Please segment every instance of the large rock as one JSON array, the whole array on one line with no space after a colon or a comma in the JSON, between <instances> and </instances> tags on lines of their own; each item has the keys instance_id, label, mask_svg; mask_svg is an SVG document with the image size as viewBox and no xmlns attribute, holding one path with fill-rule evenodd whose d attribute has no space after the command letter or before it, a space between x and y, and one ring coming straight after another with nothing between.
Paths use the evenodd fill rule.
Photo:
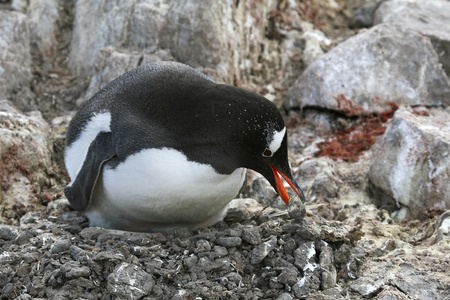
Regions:
<instances>
[{"instance_id":1,"label":"large rock","mask_svg":"<svg viewBox=\"0 0 450 300\"><path fill-rule=\"evenodd\" d=\"M423 105L430 106L446 104L450 104L450 81L440 65L438 56L428 39L417 33L391 24L381 24L367 31L350 38L317 60L302 74L291 90L291 97L286 104L287 108L298 107L321 107L342 112L349 116L360 115L371 113L381 113L392 109L388 102L394 102L404 105Z\"/></svg>"},{"instance_id":2,"label":"large rock","mask_svg":"<svg viewBox=\"0 0 450 300\"><path fill-rule=\"evenodd\" d=\"M56 50L57 42L56 37L59 33L60 29L58 25L59 18L58 5L56 0L38 0L30 2L27 12L28 22L30 30L30 41L32 47L36 47L39 54L43 61L42 66L44 70L52 69L52 64Z\"/></svg>"},{"instance_id":3,"label":"large rock","mask_svg":"<svg viewBox=\"0 0 450 300\"><path fill-rule=\"evenodd\" d=\"M2 207L2 216L12 220L29 210L37 209L39 202L38 196L43 186L47 184L48 179L47 170L50 166L51 162L51 158L50 147L48 142L49 132L49 125L37 111L24 114L15 109L10 102L4 100L0 100L0 177L1 182L0 204ZM0 223L5 222L10 222L7 220L0 220Z\"/></svg>"},{"instance_id":4,"label":"large rock","mask_svg":"<svg viewBox=\"0 0 450 300\"><path fill-rule=\"evenodd\" d=\"M400 0L392 1L384 1L375 12L374 21L375 24L382 23L395 23L400 25L404 28L414 30L430 38L447 73L450 74L450 2L443 0Z\"/></svg>"},{"instance_id":5,"label":"large rock","mask_svg":"<svg viewBox=\"0 0 450 300\"><path fill-rule=\"evenodd\" d=\"M449 183L450 173L450 113L444 111L437 116L427 116L428 113L415 114L405 109L399 109L395 114L384 135L375 145L369 176L377 205L384 207L391 211L396 211L395 216L400 219L407 218L421 218L426 208L450 209L450 187Z\"/></svg>"},{"instance_id":6,"label":"large rock","mask_svg":"<svg viewBox=\"0 0 450 300\"><path fill-rule=\"evenodd\" d=\"M231 71L233 54L232 54L236 37L234 27L231 23L234 5L234 1L230 0L222 1L210 1L206 10L204 1L195 1L185 0L174 2L167 14L165 22L160 33L160 39L161 47L167 49L171 49L173 55L177 60L193 66L199 66L211 68L216 68L225 75Z\"/></svg>"},{"instance_id":7,"label":"large rock","mask_svg":"<svg viewBox=\"0 0 450 300\"><path fill-rule=\"evenodd\" d=\"M133 5L136 1L104 0L99 1L81 0L77 0L75 8L74 26L70 50L68 64L69 69L79 76L87 76L91 75L92 67L94 65L96 56L101 48L108 46L119 47L124 46L127 42Z\"/></svg>"},{"instance_id":8,"label":"large rock","mask_svg":"<svg viewBox=\"0 0 450 300\"><path fill-rule=\"evenodd\" d=\"M0 99L13 99L18 94L25 94L29 89L31 78L31 60L29 42L29 33L26 16L20 12L4 11L0 11L0 53L1 57L0 62ZM27 99L22 99L16 103L19 109L26 109L30 108Z\"/></svg>"},{"instance_id":9,"label":"large rock","mask_svg":"<svg viewBox=\"0 0 450 300\"><path fill-rule=\"evenodd\" d=\"M102 48L108 47L153 53L159 49L168 50L176 60L204 70L225 83L246 83L251 77L263 74L269 77L278 75L270 73L273 68L280 69L279 42L265 37L269 21L267 17L272 10L276 9L275 1L254 2L250 1L214 1L205 6L204 2L198 0L192 1L171 1L167 0L151 1L130 0L125 2L117 0L106 0L98 1L78 0L75 9L75 20L68 65L72 72L79 76L90 76L94 74L92 68ZM295 7L289 7L290 12L295 12Z\"/></svg>"}]
</instances>

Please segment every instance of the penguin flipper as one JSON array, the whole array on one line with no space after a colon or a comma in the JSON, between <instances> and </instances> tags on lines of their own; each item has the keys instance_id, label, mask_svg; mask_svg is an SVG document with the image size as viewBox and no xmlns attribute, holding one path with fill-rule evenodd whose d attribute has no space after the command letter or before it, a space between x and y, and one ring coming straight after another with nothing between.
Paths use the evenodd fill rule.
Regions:
<instances>
[{"instance_id":1,"label":"penguin flipper","mask_svg":"<svg viewBox=\"0 0 450 300\"><path fill-rule=\"evenodd\" d=\"M116 156L114 144L113 144L111 132L100 132L92 142L89 147L86 157L81 168L73 182L64 189L64 192L72 207L78 211L83 212L88 208L91 202L93 191L101 171L104 163Z\"/></svg>"}]
</instances>

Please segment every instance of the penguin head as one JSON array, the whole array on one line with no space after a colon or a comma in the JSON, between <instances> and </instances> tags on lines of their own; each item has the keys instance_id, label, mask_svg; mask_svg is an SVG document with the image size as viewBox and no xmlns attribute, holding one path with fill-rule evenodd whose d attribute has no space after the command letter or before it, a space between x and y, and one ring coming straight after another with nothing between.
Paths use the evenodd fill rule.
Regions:
<instances>
[{"instance_id":1,"label":"penguin head","mask_svg":"<svg viewBox=\"0 0 450 300\"><path fill-rule=\"evenodd\" d=\"M287 144L287 138L286 127L284 127L284 122L277 130L274 126L274 123L269 122L266 128L258 138L256 134L254 134L255 140L251 149L247 149L247 153L246 157L245 166L259 173L265 177L287 205L289 204L289 196L281 178L285 180L302 201L305 202L305 197L294 177L288 161Z\"/></svg>"},{"instance_id":2,"label":"penguin head","mask_svg":"<svg viewBox=\"0 0 450 300\"><path fill-rule=\"evenodd\" d=\"M220 85L216 88L220 91L220 99L229 99L221 103L220 112L225 121L228 115L233 115L232 120L227 127L230 127L233 136L224 135L223 146L231 161L238 157L238 166L254 170L264 176L278 193L287 205L289 202L289 196L283 183L281 178L284 179L304 203L305 197L294 177L288 161L287 140L287 133L284 121L277 107L270 101L263 97L248 91L239 88L228 86ZM222 122L222 125L229 124L226 122ZM220 127L216 131L222 131Z\"/></svg>"}]
</instances>

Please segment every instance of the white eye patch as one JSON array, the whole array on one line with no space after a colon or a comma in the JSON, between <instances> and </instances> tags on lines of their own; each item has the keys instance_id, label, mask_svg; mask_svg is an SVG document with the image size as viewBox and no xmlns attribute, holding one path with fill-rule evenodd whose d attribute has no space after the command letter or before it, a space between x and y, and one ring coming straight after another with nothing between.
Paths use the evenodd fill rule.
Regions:
<instances>
[{"instance_id":1,"label":"white eye patch","mask_svg":"<svg viewBox=\"0 0 450 300\"><path fill-rule=\"evenodd\" d=\"M272 154L276 152L281 146L281 144L286 133L286 127L285 127L280 131L274 130L273 134L272 134L270 142L269 142L267 147L272 153Z\"/></svg>"}]
</instances>

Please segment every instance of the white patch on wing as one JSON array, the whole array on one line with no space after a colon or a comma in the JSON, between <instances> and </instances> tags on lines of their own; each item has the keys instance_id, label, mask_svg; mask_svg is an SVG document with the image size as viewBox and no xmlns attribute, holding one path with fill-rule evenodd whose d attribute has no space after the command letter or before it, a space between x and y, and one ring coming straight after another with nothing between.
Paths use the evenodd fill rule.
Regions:
<instances>
[{"instance_id":1,"label":"white patch on wing","mask_svg":"<svg viewBox=\"0 0 450 300\"><path fill-rule=\"evenodd\" d=\"M228 175L217 173L212 166L191 161L182 153L174 149L164 148L162 149L145 149L128 157L125 161L113 168L105 165L103 171L103 178L102 182L103 198L100 202L109 202L113 208L106 214L116 214L113 210L117 209L118 214L126 214L128 218L132 218L139 222L168 223L172 222L187 223L203 222L213 217L222 211L226 206L238 193L245 179L245 173L242 168L238 168L232 173ZM93 210L100 209L105 205L96 208L94 204Z\"/></svg>"},{"instance_id":2,"label":"white patch on wing","mask_svg":"<svg viewBox=\"0 0 450 300\"><path fill-rule=\"evenodd\" d=\"M286 132L286 127L285 127L280 131L274 130L274 132L272 136L272 140L270 142L268 146L268 149L273 153L275 153L280 147Z\"/></svg>"},{"instance_id":3,"label":"white patch on wing","mask_svg":"<svg viewBox=\"0 0 450 300\"><path fill-rule=\"evenodd\" d=\"M86 158L88 150L92 142L96 137L98 133L103 132L110 132L111 114L108 112L102 112L104 113L95 114L86 124L77 140L72 143L65 151L65 162L66 168L72 181L69 186L73 183L83 164Z\"/></svg>"}]
</instances>

